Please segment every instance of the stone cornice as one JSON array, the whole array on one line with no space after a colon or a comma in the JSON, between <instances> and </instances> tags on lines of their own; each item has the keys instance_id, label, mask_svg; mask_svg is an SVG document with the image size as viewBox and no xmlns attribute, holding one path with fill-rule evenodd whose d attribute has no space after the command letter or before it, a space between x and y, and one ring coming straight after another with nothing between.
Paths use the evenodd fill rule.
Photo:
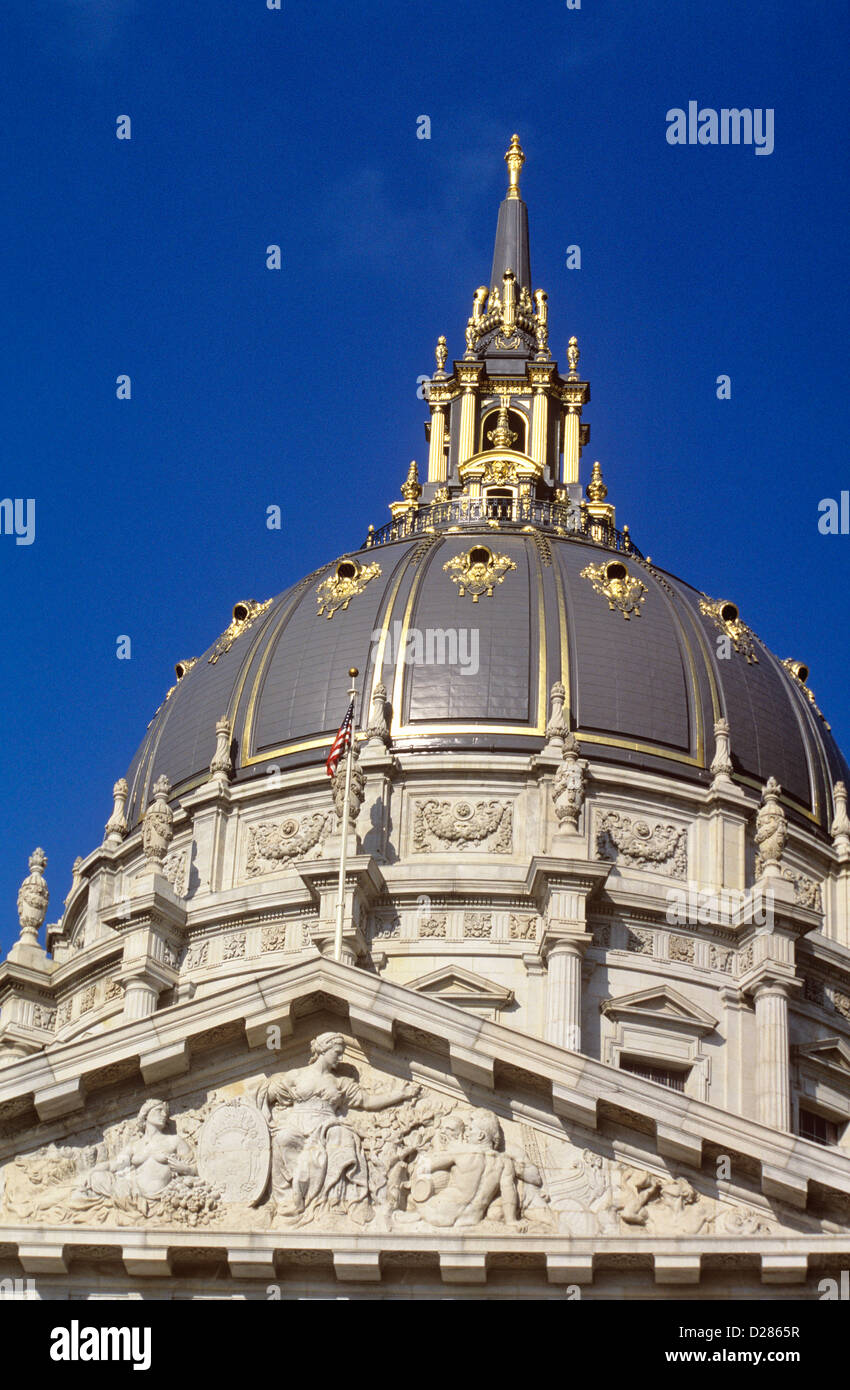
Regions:
<instances>
[{"instance_id":1,"label":"stone cornice","mask_svg":"<svg viewBox=\"0 0 850 1390\"><path fill-rule=\"evenodd\" d=\"M839 1268L850 1260L850 1234L781 1236L653 1237L648 1249L646 1236L586 1237L528 1233L514 1235L454 1233L335 1234L274 1231L245 1233L216 1230L165 1231L43 1225L38 1228L15 1226L2 1227L3 1244L14 1251L26 1275L38 1276L47 1289L52 1275L66 1275L75 1257L91 1262L93 1248L112 1268L119 1262L128 1278L152 1281L172 1279L172 1262L203 1249L224 1251L231 1279L273 1282L285 1269L290 1279L305 1273L299 1258L308 1240L310 1251L324 1254L339 1284L379 1284L383 1278L382 1259L387 1258L394 1271L406 1264L421 1271L421 1255L432 1256L438 1280L447 1285L485 1285L488 1279L488 1255L499 1265L499 1257L543 1262L550 1285L591 1285L597 1272L629 1266L637 1258L651 1263L655 1284L670 1286L699 1284L702 1276L702 1257L710 1256L710 1270L739 1267L741 1259L756 1263L763 1285L804 1283L810 1266Z\"/></svg>"}]
</instances>

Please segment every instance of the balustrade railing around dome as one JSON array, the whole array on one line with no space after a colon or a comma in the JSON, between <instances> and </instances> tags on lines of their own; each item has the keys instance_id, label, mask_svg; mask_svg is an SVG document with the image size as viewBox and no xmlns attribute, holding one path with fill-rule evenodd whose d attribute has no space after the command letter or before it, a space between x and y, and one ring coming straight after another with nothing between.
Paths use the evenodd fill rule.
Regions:
<instances>
[{"instance_id":1,"label":"balustrade railing around dome","mask_svg":"<svg viewBox=\"0 0 850 1390\"><path fill-rule=\"evenodd\" d=\"M622 531L574 506L528 498L513 499L476 498L460 497L415 507L376 530L370 529L362 548L370 548L454 528L497 525L498 527L524 529L531 527L644 559L627 530Z\"/></svg>"}]
</instances>

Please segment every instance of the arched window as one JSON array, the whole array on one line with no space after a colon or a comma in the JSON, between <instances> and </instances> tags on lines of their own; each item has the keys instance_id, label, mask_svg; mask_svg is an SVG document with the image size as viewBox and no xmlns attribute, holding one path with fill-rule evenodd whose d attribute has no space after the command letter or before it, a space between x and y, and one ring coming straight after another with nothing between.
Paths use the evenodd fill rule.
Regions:
<instances>
[{"instance_id":1,"label":"arched window","mask_svg":"<svg viewBox=\"0 0 850 1390\"><path fill-rule=\"evenodd\" d=\"M516 436L511 445L512 450L523 453L527 453L527 420L520 412L513 410L508 410L507 419L509 428ZM487 437L496 429L499 415L499 407L495 407L489 411L483 419L481 429L480 448L482 452L494 448L494 441Z\"/></svg>"}]
</instances>

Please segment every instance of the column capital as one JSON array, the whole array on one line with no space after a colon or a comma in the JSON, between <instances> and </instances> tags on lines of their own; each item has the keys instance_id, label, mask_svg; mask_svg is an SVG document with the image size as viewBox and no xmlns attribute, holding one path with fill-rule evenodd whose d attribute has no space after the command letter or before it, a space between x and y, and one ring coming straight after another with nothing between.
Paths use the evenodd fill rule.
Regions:
<instances>
[{"instance_id":1,"label":"column capital","mask_svg":"<svg viewBox=\"0 0 850 1390\"><path fill-rule=\"evenodd\" d=\"M592 933L582 930L578 924L551 918L544 926L543 936L539 948L542 959L546 960L555 953L571 955L583 958L586 950L592 943Z\"/></svg>"}]
</instances>

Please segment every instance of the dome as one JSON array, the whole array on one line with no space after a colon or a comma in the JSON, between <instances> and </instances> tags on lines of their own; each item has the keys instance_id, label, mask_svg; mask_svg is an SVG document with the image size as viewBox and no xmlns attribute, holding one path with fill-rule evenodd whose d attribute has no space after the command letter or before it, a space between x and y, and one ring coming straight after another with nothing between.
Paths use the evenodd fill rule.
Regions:
<instances>
[{"instance_id":1,"label":"dome","mask_svg":"<svg viewBox=\"0 0 850 1390\"><path fill-rule=\"evenodd\" d=\"M158 776L167 775L177 796L206 778L215 746L215 722L225 714L233 730L235 782L325 759L344 709L347 668L359 667L364 725L377 686L385 686L389 728L395 750L496 750L531 755L543 746L553 684L563 683L569 720L586 756L677 778L709 783L716 719L729 720L734 779L757 788L773 775L782 786L789 807L810 825L826 828L831 812L830 787L850 773L804 682L806 670L776 658L745 625L733 604L712 599L651 563L620 533L596 527L607 543L554 524L557 510L490 502L486 508L438 505L388 526L365 546L328 564L267 603L238 603L228 632L184 672L157 713L130 768L128 818L133 825L142 816ZM463 575L471 559L483 567L480 593ZM430 531L435 512L450 524Z\"/></svg>"},{"instance_id":2,"label":"dome","mask_svg":"<svg viewBox=\"0 0 850 1390\"><path fill-rule=\"evenodd\" d=\"M394 751L535 755L543 748L554 707L589 760L707 786L716 755L727 773L726 734L733 777L758 793L770 777L779 781L787 811L813 831L827 831L833 815L832 787L850 774L807 685L807 667L769 653L727 596L709 597L649 562L617 520L598 461L583 489L580 479L591 427L582 418L591 387L579 374L579 342L570 337L562 370L549 349L548 294L532 287L527 210L517 184L525 156L515 136L505 157L511 182L499 212L490 282L475 289L463 357L449 365L446 337L437 340L436 369L426 381L428 458L422 481L413 461L385 526L273 599L240 601L226 630L202 657L177 663L177 679L149 728L129 771L128 823L138 825L162 776L177 799L207 779L217 746L216 723L228 719L235 783L324 762L345 708L348 668L359 670L357 728L377 718Z\"/></svg>"}]
</instances>

